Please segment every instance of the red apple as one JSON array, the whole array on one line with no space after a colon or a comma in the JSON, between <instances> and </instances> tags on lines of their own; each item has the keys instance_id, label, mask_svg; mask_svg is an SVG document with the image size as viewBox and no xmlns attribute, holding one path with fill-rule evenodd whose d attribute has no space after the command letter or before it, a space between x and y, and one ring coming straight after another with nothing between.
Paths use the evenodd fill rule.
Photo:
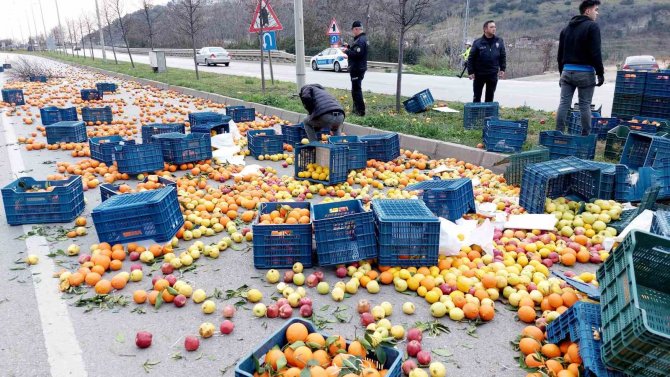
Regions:
<instances>
[{"instance_id":1,"label":"red apple","mask_svg":"<svg viewBox=\"0 0 670 377\"><path fill-rule=\"evenodd\" d=\"M220 332L223 334L231 334L234 329L234 324L229 320L224 320L220 326Z\"/></svg>"},{"instance_id":2,"label":"red apple","mask_svg":"<svg viewBox=\"0 0 670 377\"><path fill-rule=\"evenodd\" d=\"M152 340L152 334L146 331L138 331L136 335L136 346L140 348L147 348L151 346Z\"/></svg>"},{"instance_id":3,"label":"red apple","mask_svg":"<svg viewBox=\"0 0 670 377\"><path fill-rule=\"evenodd\" d=\"M301 316L305 318L309 317L312 315L313 311L312 306L310 305L302 305L299 311Z\"/></svg>"},{"instance_id":4,"label":"red apple","mask_svg":"<svg viewBox=\"0 0 670 377\"><path fill-rule=\"evenodd\" d=\"M294 272L291 270L287 270L289 271L285 271L284 276L284 282L288 284L293 282Z\"/></svg>"},{"instance_id":5,"label":"red apple","mask_svg":"<svg viewBox=\"0 0 670 377\"><path fill-rule=\"evenodd\" d=\"M421 345L418 341L414 340L411 340L407 345L407 354L411 357L416 357L417 355L421 350Z\"/></svg>"},{"instance_id":6,"label":"red apple","mask_svg":"<svg viewBox=\"0 0 670 377\"><path fill-rule=\"evenodd\" d=\"M142 271L142 264L136 263L137 264L132 264L130 268L130 270L131 272L135 270L139 270Z\"/></svg>"},{"instance_id":7,"label":"red apple","mask_svg":"<svg viewBox=\"0 0 670 377\"><path fill-rule=\"evenodd\" d=\"M279 309L279 316L284 319L289 318L292 316L293 308L289 305L288 304L281 306Z\"/></svg>"},{"instance_id":8,"label":"red apple","mask_svg":"<svg viewBox=\"0 0 670 377\"><path fill-rule=\"evenodd\" d=\"M165 279L170 283L168 284L172 287L176 283L177 279L174 275L168 274L170 275L165 276Z\"/></svg>"},{"instance_id":9,"label":"red apple","mask_svg":"<svg viewBox=\"0 0 670 377\"><path fill-rule=\"evenodd\" d=\"M138 252L134 251L129 253L129 257L130 261L135 261L139 260L140 256L140 253Z\"/></svg>"},{"instance_id":10,"label":"red apple","mask_svg":"<svg viewBox=\"0 0 670 377\"><path fill-rule=\"evenodd\" d=\"M306 280L307 287L313 288L317 286L319 282L319 280L315 274L309 274Z\"/></svg>"},{"instance_id":11,"label":"red apple","mask_svg":"<svg viewBox=\"0 0 670 377\"><path fill-rule=\"evenodd\" d=\"M186 336L184 346L185 344L185 349L190 352L194 351L198 349L200 344L198 336L194 336L190 335L192 336Z\"/></svg>"},{"instance_id":12,"label":"red apple","mask_svg":"<svg viewBox=\"0 0 670 377\"><path fill-rule=\"evenodd\" d=\"M235 307L232 305L229 304L225 306L222 313L225 318L232 318L234 315L236 311Z\"/></svg>"},{"instance_id":13,"label":"red apple","mask_svg":"<svg viewBox=\"0 0 670 377\"><path fill-rule=\"evenodd\" d=\"M417 356L417 360L420 365L429 365L431 362L431 355L430 351L424 350L422 350L418 352Z\"/></svg>"},{"instance_id":14,"label":"red apple","mask_svg":"<svg viewBox=\"0 0 670 377\"><path fill-rule=\"evenodd\" d=\"M417 365L415 361L413 360L407 360L403 362L401 368L404 374L408 376L412 370L416 369L417 367Z\"/></svg>"},{"instance_id":15,"label":"red apple","mask_svg":"<svg viewBox=\"0 0 670 377\"><path fill-rule=\"evenodd\" d=\"M369 312L365 312L360 315L360 320L362 325L366 327L370 324L375 322L374 316L370 313Z\"/></svg>"},{"instance_id":16,"label":"red apple","mask_svg":"<svg viewBox=\"0 0 670 377\"><path fill-rule=\"evenodd\" d=\"M420 329L416 328L412 328L408 330L407 335L407 340L410 341L414 340L420 342L422 339L422 332Z\"/></svg>"},{"instance_id":17,"label":"red apple","mask_svg":"<svg viewBox=\"0 0 670 377\"><path fill-rule=\"evenodd\" d=\"M361 299L358 301L357 310L359 314L366 313L370 311L370 305L369 301L364 299Z\"/></svg>"},{"instance_id":18,"label":"red apple","mask_svg":"<svg viewBox=\"0 0 670 377\"><path fill-rule=\"evenodd\" d=\"M336 276L339 278L343 278L347 276L347 269L344 267L338 267L336 271Z\"/></svg>"},{"instance_id":19,"label":"red apple","mask_svg":"<svg viewBox=\"0 0 670 377\"><path fill-rule=\"evenodd\" d=\"M78 260L79 264L82 264L87 262L90 261L91 257L91 255L85 254L81 254L80 256L79 254ZM132 271L132 268L131 269Z\"/></svg>"},{"instance_id":20,"label":"red apple","mask_svg":"<svg viewBox=\"0 0 670 377\"><path fill-rule=\"evenodd\" d=\"M299 300L299 305L302 306L306 305L311 307L313 304L312 300L308 297L304 297Z\"/></svg>"},{"instance_id":21,"label":"red apple","mask_svg":"<svg viewBox=\"0 0 670 377\"><path fill-rule=\"evenodd\" d=\"M174 298L173 302L176 307L182 307L186 304L187 300L186 296L182 295L183 294L179 294Z\"/></svg>"},{"instance_id":22,"label":"red apple","mask_svg":"<svg viewBox=\"0 0 670 377\"><path fill-rule=\"evenodd\" d=\"M279 315L279 306L276 304L272 304L268 306L267 307L266 316L269 318L277 318Z\"/></svg>"},{"instance_id":23,"label":"red apple","mask_svg":"<svg viewBox=\"0 0 670 377\"><path fill-rule=\"evenodd\" d=\"M167 275L172 273L174 270L174 268L172 264L168 262L164 262L161 267L161 271L162 273Z\"/></svg>"},{"instance_id":24,"label":"red apple","mask_svg":"<svg viewBox=\"0 0 670 377\"><path fill-rule=\"evenodd\" d=\"M276 304L278 308L280 308L285 305L288 305L288 299L283 297L278 300L277 300Z\"/></svg>"},{"instance_id":25,"label":"red apple","mask_svg":"<svg viewBox=\"0 0 670 377\"><path fill-rule=\"evenodd\" d=\"M324 275L323 271L322 271L319 270L314 272L314 275L318 278L319 282L323 280L324 279Z\"/></svg>"}]
</instances>

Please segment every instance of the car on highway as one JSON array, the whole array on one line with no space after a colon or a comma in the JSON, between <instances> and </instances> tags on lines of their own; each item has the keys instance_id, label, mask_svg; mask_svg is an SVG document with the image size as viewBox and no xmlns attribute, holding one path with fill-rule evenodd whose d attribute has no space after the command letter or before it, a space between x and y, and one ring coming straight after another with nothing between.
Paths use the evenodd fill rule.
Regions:
<instances>
[{"instance_id":1,"label":"car on highway","mask_svg":"<svg viewBox=\"0 0 670 377\"><path fill-rule=\"evenodd\" d=\"M311 58L310 63L312 69L316 71L321 69L332 70L339 72L347 70L348 66L348 58L346 54L339 48L327 48L315 56Z\"/></svg>"},{"instance_id":2,"label":"car on highway","mask_svg":"<svg viewBox=\"0 0 670 377\"><path fill-rule=\"evenodd\" d=\"M643 55L641 56L630 56L626 58L622 67L623 70L641 70L645 71L658 70L659 66L654 57L647 55Z\"/></svg>"},{"instance_id":3,"label":"car on highway","mask_svg":"<svg viewBox=\"0 0 670 377\"><path fill-rule=\"evenodd\" d=\"M208 66L213 65L222 64L225 66L229 66L231 60L230 55L227 50L221 47L203 47L197 52L196 57L196 64L204 64Z\"/></svg>"}]
</instances>

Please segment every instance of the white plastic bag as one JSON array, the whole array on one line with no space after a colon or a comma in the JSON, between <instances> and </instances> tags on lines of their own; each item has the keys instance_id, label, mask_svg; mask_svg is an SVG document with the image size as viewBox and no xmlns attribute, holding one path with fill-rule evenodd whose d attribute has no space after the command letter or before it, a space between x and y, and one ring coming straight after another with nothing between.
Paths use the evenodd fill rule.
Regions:
<instances>
[{"instance_id":1,"label":"white plastic bag","mask_svg":"<svg viewBox=\"0 0 670 377\"><path fill-rule=\"evenodd\" d=\"M487 254L493 255L493 242L494 226L487 218L482 224L477 227L477 220L466 220L460 219L455 223L443 218L439 218L441 226L440 233L439 254L447 256L451 256L458 255L463 246L479 245Z\"/></svg>"}]
</instances>

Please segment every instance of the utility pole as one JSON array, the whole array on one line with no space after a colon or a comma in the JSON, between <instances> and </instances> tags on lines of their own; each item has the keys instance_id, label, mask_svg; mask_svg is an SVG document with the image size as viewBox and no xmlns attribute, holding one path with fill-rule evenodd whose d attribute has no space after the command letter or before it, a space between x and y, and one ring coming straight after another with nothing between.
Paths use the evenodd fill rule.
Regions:
<instances>
[{"instance_id":1,"label":"utility pole","mask_svg":"<svg viewBox=\"0 0 670 377\"><path fill-rule=\"evenodd\" d=\"M99 31L99 35L102 51L103 61L107 62L106 61L106 51L104 38L103 29L101 21L98 3L98 0L95 0L96 12L98 23Z\"/></svg>"},{"instance_id":2,"label":"utility pole","mask_svg":"<svg viewBox=\"0 0 670 377\"><path fill-rule=\"evenodd\" d=\"M466 0L465 15L464 21L463 38L463 44L467 43L468 39L468 30L469 12L469 8L470 0Z\"/></svg>"},{"instance_id":3,"label":"utility pole","mask_svg":"<svg viewBox=\"0 0 670 377\"><path fill-rule=\"evenodd\" d=\"M54 0L55 2L57 15L58 21L59 34L61 41L63 49L63 52L67 55L66 45L64 36L63 35L63 31L61 23L60 15L59 13L58 0Z\"/></svg>"},{"instance_id":4,"label":"utility pole","mask_svg":"<svg viewBox=\"0 0 670 377\"><path fill-rule=\"evenodd\" d=\"M39 45L39 37L37 29L37 24L36 24L34 12L32 8L31 7L31 12L33 20L33 24L36 36L36 38L38 41L38 47Z\"/></svg>"},{"instance_id":5,"label":"utility pole","mask_svg":"<svg viewBox=\"0 0 670 377\"><path fill-rule=\"evenodd\" d=\"M41 3L41 0L38 0L38 3L40 8L41 18L43 26L45 42L45 49L48 48L47 45L46 41L47 39L47 32L44 19L43 10Z\"/></svg>"},{"instance_id":6,"label":"utility pole","mask_svg":"<svg viewBox=\"0 0 670 377\"><path fill-rule=\"evenodd\" d=\"M295 35L296 63L296 77L297 91L299 92L301 88L305 85L305 61L304 38L303 8L303 4L302 0L294 0L294 13Z\"/></svg>"}]
</instances>

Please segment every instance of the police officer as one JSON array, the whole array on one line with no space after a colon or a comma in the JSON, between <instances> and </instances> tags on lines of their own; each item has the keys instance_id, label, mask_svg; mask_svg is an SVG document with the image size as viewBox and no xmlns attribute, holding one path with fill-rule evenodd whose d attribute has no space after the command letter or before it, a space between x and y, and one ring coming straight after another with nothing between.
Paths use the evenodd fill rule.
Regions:
<instances>
[{"instance_id":1,"label":"police officer","mask_svg":"<svg viewBox=\"0 0 670 377\"><path fill-rule=\"evenodd\" d=\"M361 116L365 116L365 105L361 86L367 68L368 48L368 43L366 35L363 31L362 25L360 21L355 21L352 25L352 30L354 37L353 45L345 44L345 52L348 57L348 69L352 84L353 113Z\"/></svg>"},{"instance_id":2,"label":"police officer","mask_svg":"<svg viewBox=\"0 0 670 377\"><path fill-rule=\"evenodd\" d=\"M474 80L473 85L473 91L474 93L473 102L481 102L482 92L485 85L486 87L485 102L493 102L495 90L497 86L498 78L504 78L506 67L506 53L503 40L495 35L496 31L496 26L494 21L490 20L483 23L484 35L480 38L474 41L468 60L468 72L470 80Z\"/></svg>"},{"instance_id":3,"label":"police officer","mask_svg":"<svg viewBox=\"0 0 670 377\"><path fill-rule=\"evenodd\" d=\"M317 132L329 131L331 135L339 135L345 118L345 114L343 109L339 102L320 85L316 84L309 84L302 87L300 91L300 97L304 107L308 112L308 116L303 122L306 134L310 142L319 141L317 137Z\"/></svg>"},{"instance_id":4,"label":"police officer","mask_svg":"<svg viewBox=\"0 0 670 377\"><path fill-rule=\"evenodd\" d=\"M471 49L472 43L468 40L465 44L465 50L461 55L461 57L463 61L463 69L460 75L459 74L459 78L462 78L465 71L466 71L468 64L468 60Z\"/></svg>"}]
</instances>

